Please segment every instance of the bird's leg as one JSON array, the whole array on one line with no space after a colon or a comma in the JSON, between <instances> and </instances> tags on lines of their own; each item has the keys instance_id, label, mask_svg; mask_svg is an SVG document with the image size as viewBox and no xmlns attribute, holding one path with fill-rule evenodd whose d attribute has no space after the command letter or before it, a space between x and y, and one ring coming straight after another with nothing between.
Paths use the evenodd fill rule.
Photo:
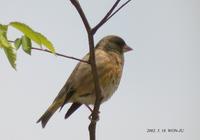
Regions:
<instances>
[{"instance_id":1,"label":"bird's leg","mask_svg":"<svg viewBox=\"0 0 200 140\"><path fill-rule=\"evenodd\" d=\"M88 118L90 119L88 120L92 120L92 114L93 110L89 105L85 104L85 105L91 112L91 113ZM99 110L98 115L100 112ZM99 120L98 118L97 122Z\"/></svg>"},{"instance_id":2,"label":"bird's leg","mask_svg":"<svg viewBox=\"0 0 200 140\"><path fill-rule=\"evenodd\" d=\"M88 120L94 121L98 121L99 119L99 115L100 111L98 110L97 114L96 119L92 120L94 119L92 117L94 112L93 111L94 107L92 110L89 105L85 104L87 108L91 111L91 113L88 118L90 119ZM101 89L100 94L101 92L100 97L100 103L102 101L104 97L102 93L103 93L103 89L104 88L100 87L100 91Z\"/></svg>"},{"instance_id":3,"label":"bird's leg","mask_svg":"<svg viewBox=\"0 0 200 140\"><path fill-rule=\"evenodd\" d=\"M92 112L93 111L89 105L87 104L84 105Z\"/></svg>"}]
</instances>

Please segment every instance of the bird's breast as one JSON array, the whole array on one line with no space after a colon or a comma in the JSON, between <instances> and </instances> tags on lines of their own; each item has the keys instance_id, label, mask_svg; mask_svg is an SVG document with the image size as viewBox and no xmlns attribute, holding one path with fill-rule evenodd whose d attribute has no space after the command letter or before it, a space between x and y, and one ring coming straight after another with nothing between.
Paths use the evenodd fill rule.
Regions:
<instances>
[{"instance_id":1,"label":"bird's breast","mask_svg":"<svg viewBox=\"0 0 200 140\"><path fill-rule=\"evenodd\" d=\"M112 61L112 63L108 63L106 67L107 67L107 71L105 71L104 75L98 77L100 77L100 83L102 90L103 98L104 96L103 101L104 101L108 100L113 94L117 89L119 85L121 79L123 67L123 62L122 64L121 60L117 60L120 58L113 58Z\"/></svg>"},{"instance_id":2,"label":"bird's breast","mask_svg":"<svg viewBox=\"0 0 200 140\"><path fill-rule=\"evenodd\" d=\"M98 52L96 61L97 67L97 71L99 78L99 82L101 90L103 97L103 102L107 100L111 97L118 87L120 82L121 77L123 68L123 58L122 58L116 54L110 55L105 54L105 52ZM91 68L88 64L81 64L78 69L75 76L76 86L75 85L76 93L71 99L71 102L77 102L85 104L94 104L96 99L95 92L93 77L92 75Z\"/></svg>"}]
</instances>

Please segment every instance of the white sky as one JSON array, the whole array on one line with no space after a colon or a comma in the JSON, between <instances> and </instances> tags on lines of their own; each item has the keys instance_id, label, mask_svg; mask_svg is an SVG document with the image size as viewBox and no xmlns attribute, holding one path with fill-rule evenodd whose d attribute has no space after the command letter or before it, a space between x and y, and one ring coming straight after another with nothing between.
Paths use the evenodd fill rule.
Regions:
<instances>
[{"instance_id":1,"label":"white sky","mask_svg":"<svg viewBox=\"0 0 200 140\"><path fill-rule=\"evenodd\" d=\"M97 127L97 138L107 140L120 140L124 139L131 140L135 139L140 140L189 140L200 140L200 107L200 84L200 16L200 1L196 0L134 0L96 33L95 40L96 42L104 36L111 34L115 34L123 37L126 41L135 50L126 55L126 59L123 76L120 86L118 90L111 100L101 106L101 115ZM53 56L45 53L33 51L31 57L19 50L17 61L17 72L12 69L2 51L0 53L1 66L0 73L0 108L1 112L0 123L0 139L5 140L27 140L46 139L50 140L61 139L77 140L82 139L89 140L87 127L89 123L88 117L90 113L85 107L82 107L67 120L64 120L64 114L70 105L66 105L62 112L55 114L43 130L40 125L35 123L40 116L47 108L60 90L70 74L77 62L75 61ZM4 24L14 21L20 21L29 25L34 29L43 33L54 43L57 51L62 53L80 58L88 51L87 37L79 16L68 0L53 1L45 0L1 0L0 5L0 22ZM89 0L86 1L80 0L92 25L95 25L104 15L114 1L103 0L99 1ZM184 133L146 133L147 129L184 129ZM14 39L18 34L15 31L11 30L9 36Z\"/></svg>"}]
</instances>

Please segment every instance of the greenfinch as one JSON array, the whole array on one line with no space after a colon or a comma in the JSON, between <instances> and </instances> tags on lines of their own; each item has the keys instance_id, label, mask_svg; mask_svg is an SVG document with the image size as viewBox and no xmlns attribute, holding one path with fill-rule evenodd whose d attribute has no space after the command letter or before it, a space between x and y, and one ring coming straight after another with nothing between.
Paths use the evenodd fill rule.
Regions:
<instances>
[{"instance_id":1,"label":"greenfinch","mask_svg":"<svg viewBox=\"0 0 200 140\"><path fill-rule=\"evenodd\" d=\"M76 110L83 104L87 105L94 105L96 99L95 92L93 77L91 70L91 65L83 62L79 62L73 71L63 87L60 91L57 96L47 110L39 119L37 123L41 122L43 129L51 117L58 109L63 107L67 103L72 103L71 107L70 107L65 116L67 118ZM99 83L103 97L102 103L106 101L111 97L118 87L119 85L122 74L124 62L124 53L132 50L125 42L122 38L114 35L110 35L105 37L99 41L95 48L95 54L97 71L99 79ZM88 61L89 59L89 53L83 57L83 60Z\"/></svg>"}]
</instances>

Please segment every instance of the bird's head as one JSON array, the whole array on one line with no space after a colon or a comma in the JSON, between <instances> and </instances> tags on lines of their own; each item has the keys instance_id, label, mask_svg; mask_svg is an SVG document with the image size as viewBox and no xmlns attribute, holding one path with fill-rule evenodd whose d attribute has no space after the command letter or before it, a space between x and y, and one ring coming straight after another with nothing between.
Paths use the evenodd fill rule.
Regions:
<instances>
[{"instance_id":1,"label":"bird's head","mask_svg":"<svg viewBox=\"0 0 200 140\"><path fill-rule=\"evenodd\" d=\"M98 49L102 49L108 52L111 51L109 52L114 52L120 54L124 55L122 54L124 53L132 50L133 49L129 47L122 38L119 37L114 35L110 35L108 36L107 36L100 40L96 47Z\"/></svg>"}]
</instances>

